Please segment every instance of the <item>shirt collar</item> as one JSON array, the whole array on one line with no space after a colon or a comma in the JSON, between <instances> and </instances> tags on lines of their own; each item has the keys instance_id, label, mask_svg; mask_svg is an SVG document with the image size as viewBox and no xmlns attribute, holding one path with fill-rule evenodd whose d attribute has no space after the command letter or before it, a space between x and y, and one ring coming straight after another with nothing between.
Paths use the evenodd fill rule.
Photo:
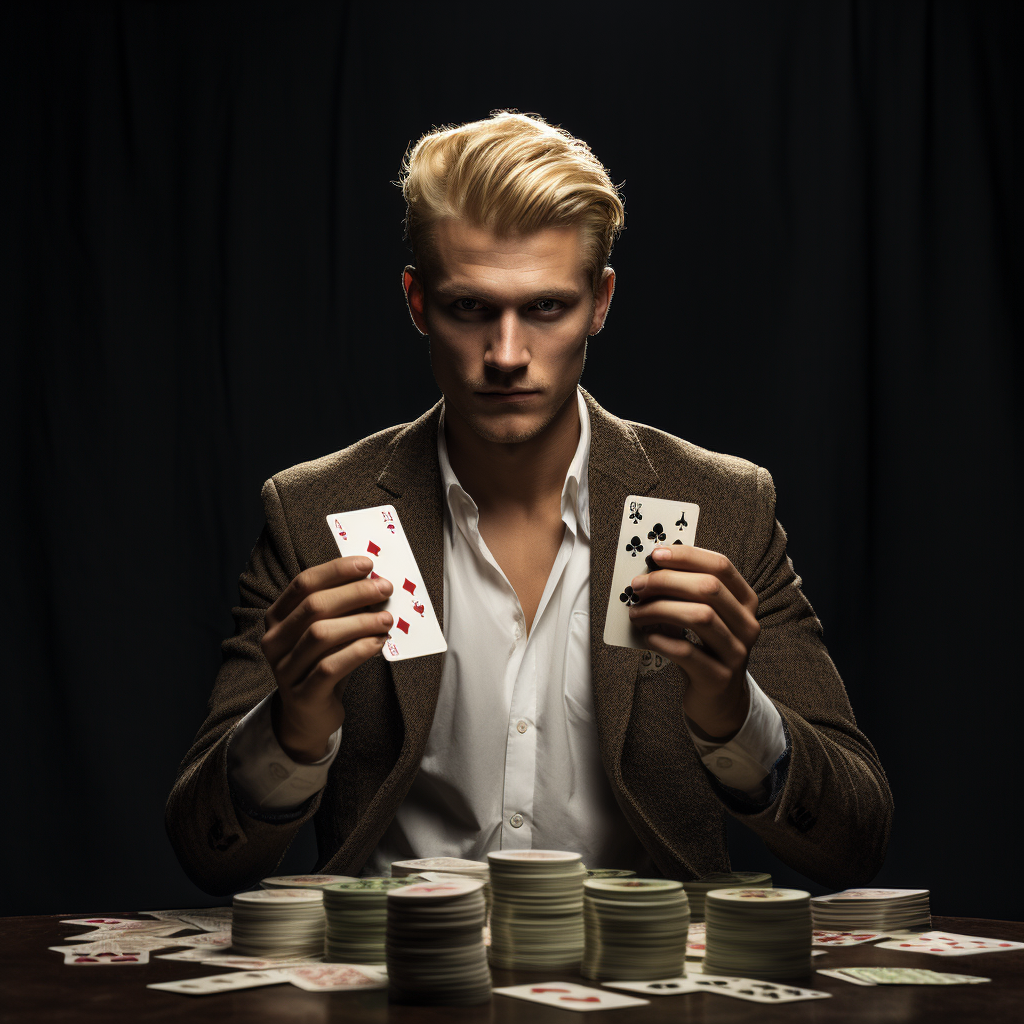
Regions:
<instances>
[{"instance_id":1,"label":"shirt collar","mask_svg":"<svg viewBox=\"0 0 1024 1024\"><path fill-rule=\"evenodd\" d=\"M576 393L580 426L580 437L574 456L567 472L561 495L562 518L574 533L578 529L590 540L589 495L589 475L588 470L591 441L590 415L580 389ZM475 502L462 486L452 468L448 455L444 429L445 413L443 405L438 427L437 449L443 489L451 518L465 533L471 519L475 525L479 512Z\"/></svg>"}]
</instances>

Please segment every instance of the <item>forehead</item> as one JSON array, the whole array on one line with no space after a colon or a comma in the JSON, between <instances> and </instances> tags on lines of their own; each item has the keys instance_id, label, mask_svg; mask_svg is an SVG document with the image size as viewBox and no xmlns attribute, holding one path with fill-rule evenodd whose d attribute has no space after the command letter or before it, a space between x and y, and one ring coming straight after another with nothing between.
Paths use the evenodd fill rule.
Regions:
<instances>
[{"instance_id":1,"label":"forehead","mask_svg":"<svg viewBox=\"0 0 1024 1024\"><path fill-rule=\"evenodd\" d=\"M460 219L445 218L435 224L431 230L432 254L430 279L434 290L448 292L479 290L500 293L545 290L576 291L585 286L583 231L579 226L547 227L531 233L499 236L490 229Z\"/></svg>"}]
</instances>

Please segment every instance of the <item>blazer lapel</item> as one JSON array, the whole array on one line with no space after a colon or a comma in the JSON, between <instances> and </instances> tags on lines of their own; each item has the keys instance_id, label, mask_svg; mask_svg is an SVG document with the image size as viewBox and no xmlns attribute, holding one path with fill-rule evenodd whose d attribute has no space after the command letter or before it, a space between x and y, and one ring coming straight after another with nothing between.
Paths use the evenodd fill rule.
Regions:
<instances>
[{"instance_id":1,"label":"blazer lapel","mask_svg":"<svg viewBox=\"0 0 1024 1024\"><path fill-rule=\"evenodd\" d=\"M378 486L387 493L399 516L439 622L443 621L443 499L437 453L437 433L442 403L438 402L434 407L396 436L389 459L378 477ZM444 657L444 653L389 663L405 730L402 759L414 758L417 765L427 740L437 703Z\"/></svg>"},{"instance_id":2,"label":"blazer lapel","mask_svg":"<svg viewBox=\"0 0 1024 1024\"><path fill-rule=\"evenodd\" d=\"M590 580L591 664L595 711L602 761L609 778L618 780L624 739L630 715L641 652L633 649L607 646L602 640L615 560L620 520L626 497L630 494L649 494L655 490L659 478L636 436L625 422L607 413L588 393L583 391L591 421L591 448L588 466L590 503L591 551Z\"/></svg>"}]
</instances>

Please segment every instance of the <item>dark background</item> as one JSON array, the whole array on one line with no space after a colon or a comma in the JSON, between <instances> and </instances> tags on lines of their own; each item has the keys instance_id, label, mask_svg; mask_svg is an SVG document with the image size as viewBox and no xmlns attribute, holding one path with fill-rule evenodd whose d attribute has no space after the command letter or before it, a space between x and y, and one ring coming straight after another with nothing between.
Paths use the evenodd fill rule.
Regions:
<instances>
[{"instance_id":1,"label":"dark background","mask_svg":"<svg viewBox=\"0 0 1024 1024\"><path fill-rule=\"evenodd\" d=\"M163 800L203 715L243 564L261 526L260 485L270 474L417 415L437 398L424 343L408 321L400 291L403 204L395 180L406 145L432 126L478 119L499 106L538 112L587 140L624 188L628 227L613 255L619 284L607 328L592 344L583 383L609 410L768 466L779 490L778 514L856 711L890 775L897 813L881 884L930 888L935 913L1021 918L1011 826L1019 813L1020 674L1014 632L1020 612L1015 443L1020 220L1011 208L1012 125L1019 114L1017 2L682 2L675 5L519 4L172 3L8 4L3 15L6 119L4 436L12 445L5 462L4 817L4 914L209 904L178 868L163 830ZM735 826L733 863L821 893ZM307 870L315 858L312 835L300 837L281 870Z\"/></svg>"}]
</instances>

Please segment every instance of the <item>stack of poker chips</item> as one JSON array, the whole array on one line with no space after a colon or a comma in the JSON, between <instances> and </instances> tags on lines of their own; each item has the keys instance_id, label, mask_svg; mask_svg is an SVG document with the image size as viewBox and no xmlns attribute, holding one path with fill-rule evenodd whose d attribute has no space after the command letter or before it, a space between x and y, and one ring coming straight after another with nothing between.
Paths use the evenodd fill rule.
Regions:
<instances>
[{"instance_id":1,"label":"stack of poker chips","mask_svg":"<svg viewBox=\"0 0 1024 1024\"><path fill-rule=\"evenodd\" d=\"M622 869L587 869L587 874L588 878L617 878L636 877L636 872L632 870Z\"/></svg>"},{"instance_id":2,"label":"stack of poker chips","mask_svg":"<svg viewBox=\"0 0 1024 1024\"><path fill-rule=\"evenodd\" d=\"M306 888L264 889L236 894L233 899L232 950L242 955L260 957L282 957L315 955L322 953L324 942L324 917L323 894L321 890Z\"/></svg>"},{"instance_id":3,"label":"stack of poker chips","mask_svg":"<svg viewBox=\"0 0 1024 1024\"><path fill-rule=\"evenodd\" d=\"M596 980L638 980L680 977L684 975L689 917L688 899L681 882L665 879L591 878L584 881L584 909L585 943L581 972L584 977Z\"/></svg>"},{"instance_id":4,"label":"stack of poker chips","mask_svg":"<svg viewBox=\"0 0 1024 1024\"><path fill-rule=\"evenodd\" d=\"M387 895L386 957L389 1001L401 1004L459 1006L478 1005L491 999L491 979L483 938L485 908L481 880L462 877L450 877L440 881L427 881L392 889Z\"/></svg>"},{"instance_id":5,"label":"stack of poker chips","mask_svg":"<svg viewBox=\"0 0 1024 1024\"><path fill-rule=\"evenodd\" d=\"M704 910L706 894L712 890L720 888L733 888L744 887L767 888L773 887L771 875L763 872L714 872L696 880L683 882L683 886L687 893L689 901L691 920L696 922L705 920Z\"/></svg>"},{"instance_id":6,"label":"stack of poker chips","mask_svg":"<svg viewBox=\"0 0 1024 1024\"><path fill-rule=\"evenodd\" d=\"M811 931L810 894L801 890L774 888L731 888L713 890L707 893L705 904L706 934L705 973L765 980L787 980L808 975L811 971Z\"/></svg>"},{"instance_id":7,"label":"stack of poker chips","mask_svg":"<svg viewBox=\"0 0 1024 1024\"><path fill-rule=\"evenodd\" d=\"M371 877L327 885L322 891L326 924L323 947L324 961L330 963L377 964L384 962L387 913L387 896L390 891L413 883L419 879L413 877L399 879Z\"/></svg>"},{"instance_id":8,"label":"stack of poker chips","mask_svg":"<svg viewBox=\"0 0 1024 1024\"><path fill-rule=\"evenodd\" d=\"M263 879L260 884L263 889L297 888L310 888L321 889L330 884L345 882L357 881L357 878L350 876L320 874L322 875L296 875L271 877Z\"/></svg>"},{"instance_id":9,"label":"stack of poker chips","mask_svg":"<svg viewBox=\"0 0 1024 1024\"><path fill-rule=\"evenodd\" d=\"M584 943L583 914L583 883L587 875L579 853L545 850L508 850L488 853L492 891L489 958L492 966L510 969L551 969L576 967L581 963Z\"/></svg>"},{"instance_id":10,"label":"stack of poker chips","mask_svg":"<svg viewBox=\"0 0 1024 1024\"><path fill-rule=\"evenodd\" d=\"M812 898L811 905L813 928L830 931L862 931L881 932L926 930L931 927L929 890L860 888Z\"/></svg>"}]
</instances>

